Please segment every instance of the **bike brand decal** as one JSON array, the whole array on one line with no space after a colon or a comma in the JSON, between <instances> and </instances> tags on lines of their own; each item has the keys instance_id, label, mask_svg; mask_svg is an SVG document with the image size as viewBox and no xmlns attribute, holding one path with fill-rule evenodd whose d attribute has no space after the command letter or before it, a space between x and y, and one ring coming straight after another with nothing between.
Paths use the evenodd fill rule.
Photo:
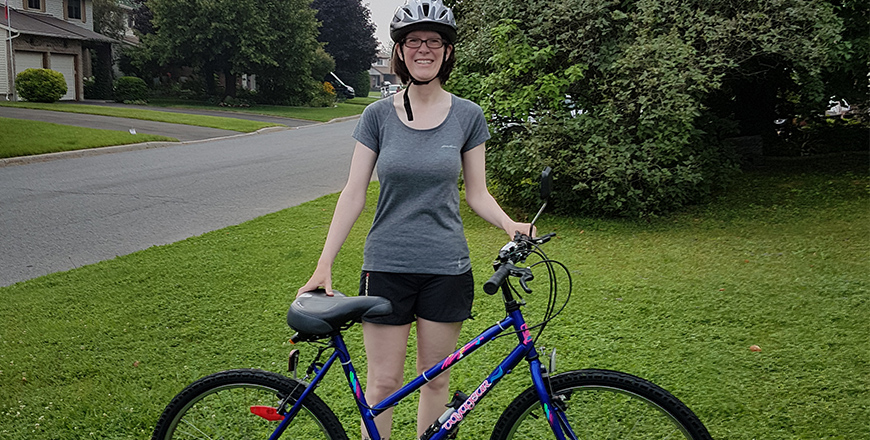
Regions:
<instances>
[{"instance_id":1,"label":"bike brand decal","mask_svg":"<svg viewBox=\"0 0 870 440\"><path fill-rule=\"evenodd\" d=\"M473 392L469 397L450 417L442 426L442 429L449 430L455 425L464 419L465 414L472 410L478 401L492 385L489 380L485 380L478 389Z\"/></svg>"},{"instance_id":2,"label":"bike brand decal","mask_svg":"<svg viewBox=\"0 0 870 440\"><path fill-rule=\"evenodd\" d=\"M502 368L500 366L497 371L493 373L493 374L489 379L491 382L495 382L503 376L504 376L504 372Z\"/></svg>"},{"instance_id":3,"label":"bike brand decal","mask_svg":"<svg viewBox=\"0 0 870 440\"><path fill-rule=\"evenodd\" d=\"M554 423L553 415L548 404L543 405L547 420L550 425L553 425Z\"/></svg>"},{"instance_id":4,"label":"bike brand decal","mask_svg":"<svg viewBox=\"0 0 870 440\"><path fill-rule=\"evenodd\" d=\"M353 390L353 391L357 399L361 399L362 397L362 393L360 385L357 379L355 374L351 371L350 376L351 383Z\"/></svg>"},{"instance_id":5,"label":"bike brand decal","mask_svg":"<svg viewBox=\"0 0 870 440\"><path fill-rule=\"evenodd\" d=\"M520 328L522 331L523 329L522 334L524 338L523 343L525 345L526 345L533 341L532 340L527 324L523 323Z\"/></svg>"},{"instance_id":6,"label":"bike brand decal","mask_svg":"<svg viewBox=\"0 0 870 440\"><path fill-rule=\"evenodd\" d=\"M479 345L483 340L483 335L474 341L470 342L464 346L459 350L448 357L442 364L441 369L443 370L448 368L454 363L463 357L464 353L474 346Z\"/></svg>"}]
</instances>

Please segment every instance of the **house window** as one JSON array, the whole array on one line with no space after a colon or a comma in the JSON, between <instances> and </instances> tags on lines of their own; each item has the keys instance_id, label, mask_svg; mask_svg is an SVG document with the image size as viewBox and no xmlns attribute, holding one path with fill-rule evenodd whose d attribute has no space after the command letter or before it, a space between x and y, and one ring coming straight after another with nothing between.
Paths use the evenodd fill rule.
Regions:
<instances>
[{"instance_id":1,"label":"house window","mask_svg":"<svg viewBox=\"0 0 870 440\"><path fill-rule=\"evenodd\" d=\"M72 19L82 19L82 0L67 0L67 18Z\"/></svg>"},{"instance_id":2,"label":"house window","mask_svg":"<svg viewBox=\"0 0 870 440\"><path fill-rule=\"evenodd\" d=\"M27 9L41 10L42 9L41 0L27 0Z\"/></svg>"}]
</instances>

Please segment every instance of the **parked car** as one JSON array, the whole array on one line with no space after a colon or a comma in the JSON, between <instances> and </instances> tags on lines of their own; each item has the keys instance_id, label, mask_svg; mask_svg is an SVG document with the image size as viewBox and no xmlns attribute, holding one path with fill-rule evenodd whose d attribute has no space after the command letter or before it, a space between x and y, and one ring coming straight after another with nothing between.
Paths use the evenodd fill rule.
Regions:
<instances>
[{"instance_id":1,"label":"parked car","mask_svg":"<svg viewBox=\"0 0 870 440\"><path fill-rule=\"evenodd\" d=\"M384 98L395 94L399 91L402 90L402 86L398 84L392 84L388 82L384 82L381 88L381 97Z\"/></svg>"},{"instance_id":2,"label":"parked car","mask_svg":"<svg viewBox=\"0 0 870 440\"><path fill-rule=\"evenodd\" d=\"M355 97L355 91L352 87L347 85L338 77L331 71L324 80L332 84L338 96L342 96L346 99L351 99Z\"/></svg>"}]
</instances>

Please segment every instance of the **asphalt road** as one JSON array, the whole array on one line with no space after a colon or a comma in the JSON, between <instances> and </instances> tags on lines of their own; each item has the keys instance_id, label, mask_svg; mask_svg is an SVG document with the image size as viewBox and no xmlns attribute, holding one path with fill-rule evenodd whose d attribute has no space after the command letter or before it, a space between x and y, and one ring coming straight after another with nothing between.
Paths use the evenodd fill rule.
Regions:
<instances>
[{"instance_id":1,"label":"asphalt road","mask_svg":"<svg viewBox=\"0 0 870 440\"><path fill-rule=\"evenodd\" d=\"M356 120L286 130L163 147L0 167L0 286L101 261L157 245L166 244L245 221L339 191L346 180L354 142L351 137Z\"/></svg>"}]
</instances>

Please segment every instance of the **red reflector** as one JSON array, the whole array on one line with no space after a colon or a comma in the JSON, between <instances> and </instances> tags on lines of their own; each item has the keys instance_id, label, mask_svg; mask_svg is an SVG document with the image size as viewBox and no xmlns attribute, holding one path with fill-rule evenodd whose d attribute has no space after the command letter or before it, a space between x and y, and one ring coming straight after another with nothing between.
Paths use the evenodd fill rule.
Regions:
<instances>
[{"instance_id":1,"label":"red reflector","mask_svg":"<svg viewBox=\"0 0 870 440\"><path fill-rule=\"evenodd\" d=\"M252 406L250 409L251 413L269 421L281 421L285 417L277 412L277 408L265 406Z\"/></svg>"}]
</instances>

